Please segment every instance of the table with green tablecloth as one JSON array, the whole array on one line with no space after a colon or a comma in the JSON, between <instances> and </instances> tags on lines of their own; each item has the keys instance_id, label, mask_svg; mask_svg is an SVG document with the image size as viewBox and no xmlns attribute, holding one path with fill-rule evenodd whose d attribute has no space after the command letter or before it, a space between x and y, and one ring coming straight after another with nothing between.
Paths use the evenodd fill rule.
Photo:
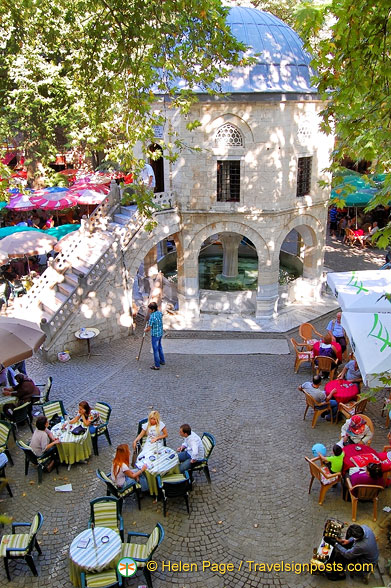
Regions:
<instances>
[{"instance_id":1,"label":"table with green tablecloth","mask_svg":"<svg viewBox=\"0 0 391 588\"><path fill-rule=\"evenodd\" d=\"M72 426L69 426L69 430L61 430L61 423L52 428L52 432L54 436L59 438L61 442L56 446L58 451L59 457L61 462L71 465L78 462L88 459L92 453L92 442L89 430L88 428L83 435L75 435L71 432Z\"/></svg>"},{"instance_id":2,"label":"table with green tablecloth","mask_svg":"<svg viewBox=\"0 0 391 588\"><path fill-rule=\"evenodd\" d=\"M144 471L148 484L151 495L157 496L158 492L156 476L171 473L179 473L179 460L177 452L161 444L156 443L152 444L147 443L142 450L137 459L136 465L140 470L147 463L148 469Z\"/></svg>"},{"instance_id":3,"label":"table with green tablecloth","mask_svg":"<svg viewBox=\"0 0 391 588\"><path fill-rule=\"evenodd\" d=\"M108 528L98 526L93 529L86 529L75 538L70 545L69 554L69 563L70 579L73 585L80 588L81 584L80 576L80 572L93 573L115 568L120 560L122 544L120 536L115 530Z\"/></svg>"}]
</instances>

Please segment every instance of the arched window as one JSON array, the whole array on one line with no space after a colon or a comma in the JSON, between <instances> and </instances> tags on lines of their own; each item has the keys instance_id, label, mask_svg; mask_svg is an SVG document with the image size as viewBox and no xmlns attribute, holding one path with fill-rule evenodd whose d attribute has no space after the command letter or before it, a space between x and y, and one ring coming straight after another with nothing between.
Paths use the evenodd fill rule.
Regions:
<instances>
[{"instance_id":1,"label":"arched window","mask_svg":"<svg viewBox=\"0 0 391 588\"><path fill-rule=\"evenodd\" d=\"M233 147L239 147L243 146L243 138L241 133L239 129L233 125L228 122L218 129L215 139L216 145L220 146Z\"/></svg>"},{"instance_id":2,"label":"arched window","mask_svg":"<svg viewBox=\"0 0 391 588\"><path fill-rule=\"evenodd\" d=\"M153 192L157 193L164 192L164 168L163 151L161 145L154 143L148 146L149 151L154 152L160 152L161 156L156 159L150 158L149 162L152 167L154 171L156 183L156 185Z\"/></svg>"}]
</instances>

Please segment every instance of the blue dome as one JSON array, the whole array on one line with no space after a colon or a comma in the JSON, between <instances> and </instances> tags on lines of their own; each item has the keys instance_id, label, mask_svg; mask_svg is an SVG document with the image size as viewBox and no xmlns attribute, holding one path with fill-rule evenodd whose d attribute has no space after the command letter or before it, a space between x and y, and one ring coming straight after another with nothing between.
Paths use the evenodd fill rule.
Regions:
<instances>
[{"instance_id":1,"label":"blue dome","mask_svg":"<svg viewBox=\"0 0 391 588\"><path fill-rule=\"evenodd\" d=\"M222 91L232 93L282 93L292 92L307 93L317 93L316 87L312 85L310 79L314 72L310 66L311 57L303 48L303 43L298 35L285 23L271 14L254 8L244 7L234 7L229 10L227 21L234 36L249 48L247 54L256 57L257 63L246 68L235 67L227 78L221 81Z\"/></svg>"}]
</instances>

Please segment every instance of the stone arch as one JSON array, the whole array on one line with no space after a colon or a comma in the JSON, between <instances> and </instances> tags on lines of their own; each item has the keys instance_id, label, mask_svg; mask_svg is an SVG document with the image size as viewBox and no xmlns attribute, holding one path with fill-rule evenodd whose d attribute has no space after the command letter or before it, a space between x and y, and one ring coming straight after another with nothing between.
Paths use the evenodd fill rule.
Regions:
<instances>
[{"instance_id":1,"label":"stone arch","mask_svg":"<svg viewBox=\"0 0 391 588\"><path fill-rule=\"evenodd\" d=\"M319 276L322 269L324 234L324 228L321 222L311 215L305 214L293 218L283 229L280 233L275 242L275 249L273 253L274 258L272 264L277 268L281 247L287 235L294 229L300 234L304 245L302 253L303 267L303 278L314 278Z\"/></svg>"},{"instance_id":2,"label":"stone arch","mask_svg":"<svg viewBox=\"0 0 391 588\"><path fill-rule=\"evenodd\" d=\"M199 293L198 261L202 244L207 238L216 233L222 233L226 232L235 233L245 236L254 244L258 258L258 291L260 286L260 273L265 267L270 265L270 254L269 249L266 243L256 230L242 223L233 221L219 221L221 222L211 223L205 226L194 234L192 238L184 243L184 273L186 278L190 278L192 296L198 299Z\"/></svg>"},{"instance_id":3,"label":"stone arch","mask_svg":"<svg viewBox=\"0 0 391 588\"><path fill-rule=\"evenodd\" d=\"M190 259L192 254L197 261L202 244L207 238L216 233L221 233L228 232L240 234L251 240L255 247L257 252L258 258L264 265L269 264L270 254L267 244L257 231L243 223L232 221L219 221L221 222L211 223L207 225L194 234L190 241L186 243L185 249L189 252L188 259Z\"/></svg>"},{"instance_id":4,"label":"stone arch","mask_svg":"<svg viewBox=\"0 0 391 588\"><path fill-rule=\"evenodd\" d=\"M130 245L125 252L125 260L130 277L134 278L138 269L143 262L145 257L151 249L164 239L180 231L180 219L177 213L173 212L168 212L157 216L158 225L149 233L142 229L138 234L135 240L131 241ZM136 254L132 256L132 251Z\"/></svg>"},{"instance_id":5,"label":"stone arch","mask_svg":"<svg viewBox=\"0 0 391 588\"><path fill-rule=\"evenodd\" d=\"M227 113L216 118L205 125L205 132L209 135L214 139L214 137L217 131L226 124L230 124L237 128L241 133L243 137L244 141L244 146L254 141L253 135L250 127L244 119L233 113Z\"/></svg>"}]
</instances>

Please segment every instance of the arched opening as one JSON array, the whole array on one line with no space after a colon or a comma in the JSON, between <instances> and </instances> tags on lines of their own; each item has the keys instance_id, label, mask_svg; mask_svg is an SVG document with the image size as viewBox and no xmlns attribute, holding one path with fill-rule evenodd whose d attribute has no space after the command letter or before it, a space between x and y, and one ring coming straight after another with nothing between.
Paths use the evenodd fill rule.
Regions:
<instances>
[{"instance_id":1,"label":"arched opening","mask_svg":"<svg viewBox=\"0 0 391 588\"><path fill-rule=\"evenodd\" d=\"M156 193L164 192L164 166L163 149L158 143L154 143L149 145L148 149L150 152L160 154L157 159L150 158L149 162L152 167L154 171L155 176L156 184L154 191Z\"/></svg>"},{"instance_id":2,"label":"arched opening","mask_svg":"<svg viewBox=\"0 0 391 588\"><path fill-rule=\"evenodd\" d=\"M247 238L237 233L223 232L209 237L202 243L198 259L199 285L200 289L208 290L231 291L256 290L258 278L258 256L254 244Z\"/></svg>"},{"instance_id":3,"label":"arched opening","mask_svg":"<svg viewBox=\"0 0 391 588\"><path fill-rule=\"evenodd\" d=\"M178 278L177 251L176 235L170 235L159 242L148 251L138 269L136 279L134 282L133 297L137 307L146 306L150 295L154 287L154 283L156 276L160 271L163 275L163 289L161 294L163 305L171 304L176 309L178 302L177 288Z\"/></svg>"},{"instance_id":4,"label":"arched opening","mask_svg":"<svg viewBox=\"0 0 391 588\"><path fill-rule=\"evenodd\" d=\"M303 245L303 240L300 234L296 229L292 229L285 238L281 246L279 257L279 284L281 285L288 284L303 274L303 262L301 256Z\"/></svg>"}]
</instances>

